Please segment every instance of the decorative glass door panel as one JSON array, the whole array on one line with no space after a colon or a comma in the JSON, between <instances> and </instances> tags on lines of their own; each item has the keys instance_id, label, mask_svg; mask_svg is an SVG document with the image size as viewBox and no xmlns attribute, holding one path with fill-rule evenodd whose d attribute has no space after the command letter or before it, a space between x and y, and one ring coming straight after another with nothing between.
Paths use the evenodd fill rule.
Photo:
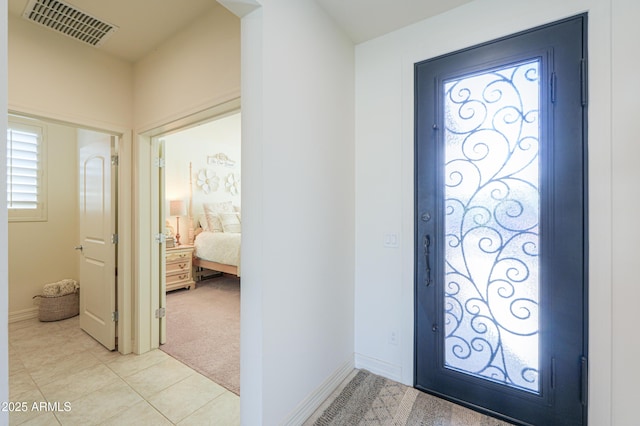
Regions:
<instances>
[{"instance_id":1,"label":"decorative glass door panel","mask_svg":"<svg viewBox=\"0 0 640 426\"><path fill-rule=\"evenodd\" d=\"M538 369L539 326L538 315L539 291L538 253L539 245L539 143L540 63L534 60L444 82L444 167L445 289L444 293L445 367L514 387L539 392Z\"/></svg>"}]
</instances>

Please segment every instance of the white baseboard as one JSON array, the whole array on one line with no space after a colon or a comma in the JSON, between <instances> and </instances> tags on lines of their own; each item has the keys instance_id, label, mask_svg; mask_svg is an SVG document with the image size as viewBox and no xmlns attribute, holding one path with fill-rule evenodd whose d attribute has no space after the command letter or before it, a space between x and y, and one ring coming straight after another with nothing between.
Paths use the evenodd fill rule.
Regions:
<instances>
[{"instance_id":1,"label":"white baseboard","mask_svg":"<svg viewBox=\"0 0 640 426\"><path fill-rule=\"evenodd\" d=\"M8 323L12 323L25 320L36 318L38 317L39 309L38 307L30 308L12 312L9 313L8 318Z\"/></svg>"},{"instance_id":2,"label":"white baseboard","mask_svg":"<svg viewBox=\"0 0 640 426\"><path fill-rule=\"evenodd\" d=\"M400 366L391 364L386 362L357 353L355 355L355 367L358 369L365 369L373 373L391 380L402 383L402 367Z\"/></svg>"},{"instance_id":3,"label":"white baseboard","mask_svg":"<svg viewBox=\"0 0 640 426\"><path fill-rule=\"evenodd\" d=\"M321 405L354 369L354 364L353 357L346 361L312 393L303 400L283 422L284 425L297 426L302 425Z\"/></svg>"}]
</instances>

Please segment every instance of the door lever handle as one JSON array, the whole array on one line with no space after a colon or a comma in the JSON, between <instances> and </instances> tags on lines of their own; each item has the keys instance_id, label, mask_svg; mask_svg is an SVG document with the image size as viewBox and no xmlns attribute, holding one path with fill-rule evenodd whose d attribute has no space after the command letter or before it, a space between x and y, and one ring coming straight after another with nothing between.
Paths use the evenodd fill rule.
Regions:
<instances>
[{"instance_id":1,"label":"door lever handle","mask_svg":"<svg viewBox=\"0 0 640 426\"><path fill-rule=\"evenodd\" d=\"M431 239L429 234L425 234L423 239L423 243L425 260L425 286L429 287L432 283L431 277L430 258L430 253Z\"/></svg>"},{"instance_id":2,"label":"door lever handle","mask_svg":"<svg viewBox=\"0 0 640 426\"><path fill-rule=\"evenodd\" d=\"M83 246L81 245L77 246L75 246L74 249L77 250L83 251Z\"/></svg>"}]
</instances>

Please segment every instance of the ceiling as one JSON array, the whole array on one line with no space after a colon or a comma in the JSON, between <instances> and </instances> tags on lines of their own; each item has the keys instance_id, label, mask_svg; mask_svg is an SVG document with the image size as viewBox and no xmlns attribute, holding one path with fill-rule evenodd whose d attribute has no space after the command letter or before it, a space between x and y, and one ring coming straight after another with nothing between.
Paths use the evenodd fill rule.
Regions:
<instances>
[{"instance_id":1,"label":"ceiling","mask_svg":"<svg viewBox=\"0 0 640 426\"><path fill-rule=\"evenodd\" d=\"M120 28L98 48L130 62L135 62L150 52L157 46L203 14L218 8L221 13L230 13L215 0L63 0L84 12ZM356 44L457 7L474 0L316 0L317 3L330 14ZM27 6L28 0L8 0L9 15L21 16Z\"/></svg>"},{"instance_id":2,"label":"ceiling","mask_svg":"<svg viewBox=\"0 0 640 426\"><path fill-rule=\"evenodd\" d=\"M115 33L98 48L117 57L133 62L143 57L157 46L203 14L215 8L219 8L223 12L228 13L217 1L213 0L62 0L88 14L119 27ZM21 16L29 0L8 0L8 10L10 15Z\"/></svg>"},{"instance_id":3,"label":"ceiling","mask_svg":"<svg viewBox=\"0 0 640 426\"><path fill-rule=\"evenodd\" d=\"M340 25L356 44L372 39L416 22L445 12L474 0L342 0L316 0Z\"/></svg>"}]
</instances>

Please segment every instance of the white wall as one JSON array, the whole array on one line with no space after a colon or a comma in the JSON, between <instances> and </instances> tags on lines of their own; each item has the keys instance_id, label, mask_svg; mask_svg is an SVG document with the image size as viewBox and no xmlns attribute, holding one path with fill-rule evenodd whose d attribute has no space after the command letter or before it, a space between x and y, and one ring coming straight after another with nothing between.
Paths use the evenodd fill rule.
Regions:
<instances>
[{"instance_id":1,"label":"white wall","mask_svg":"<svg viewBox=\"0 0 640 426\"><path fill-rule=\"evenodd\" d=\"M640 345L635 337L638 335L637 320L637 303L640 293L638 285L637 256L640 239L640 229L635 224L640 206L638 184L640 177L638 162L640 158L640 146L638 142L637 107L640 85L635 72L640 65L639 57L631 52L637 52L637 42L640 38L640 27L637 19L640 15L640 4L633 0L613 0L613 13L612 52L613 72L612 81L613 107L611 113L613 123L612 142L613 159L612 163L613 177L612 209L613 213L612 252L612 282L613 330L612 337L613 367L612 378L613 424L620 425L638 423L637 405L640 398L638 363L640 356ZM592 306L600 309L601 301L592 298ZM595 179L600 178L597 168L592 175ZM592 218L592 228L600 225ZM599 244L599 240L592 240L593 245ZM605 202L610 200L593 200ZM596 340L594 346L601 342Z\"/></svg>"},{"instance_id":2,"label":"white wall","mask_svg":"<svg viewBox=\"0 0 640 426\"><path fill-rule=\"evenodd\" d=\"M263 164L262 160L263 116L262 85L263 64L262 45L262 7L242 17L242 67L241 75L243 99L242 104L242 152L244 196L242 205L245 212L242 222L242 235L241 256L243 260L241 310L241 351L240 378L242 391L241 404L241 423L245 426L260 424L263 417L264 406L263 351L263 289L261 283L264 264L262 257L264 236L263 217L264 213L262 197L250 195L253 190L257 195L262 188ZM245 269L248 263L249 269Z\"/></svg>"},{"instance_id":3,"label":"white wall","mask_svg":"<svg viewBox=\"0 0 640 426\"><path fill-rule=\"evenodd\" d=\"M212 2L212 10L160 45L152 52L135 64L134 70L135 80L133 92L134 102L135 128L143 132L239 97L240 83L240 20L217 3Z\"/></svg>"},{"instance_id":4,"label":"white wall","mask_svg":"<svg viewBox=\"0 0 640 426\"><path fill-rule=\"evenodd\" d=\"M312 0L268 0L261 2L263 7L243 20L243 74L243 127L243 144L243 239L242 356L241 371L242 403L241 407L242 423L248 425L272 425L295 420L291 417L331 375L352 362L353 352L354 159L353 142L353 44Z\"/></svg>"},{"instance_id":5,"label":"white wall","mask_svg":"<svg viewBox=\"0 0 640 426\"><path fill-rule=\"evenodd\" d=\"M638 145L628 143L633 134L627 126L634 120L636 92L628 87L639 61L631 53L638 34L631 24L639 9L632 1L604 0L515 2L507 0L477 0L469 4L363 44L356 46L356 281L355 337L356 363L407 384L413 383L413 63L589 10L589 130L590 306L589 315L590 397L589 424L611 425L612 394L615 404L617 425L631 424L632 402L638 399L636 366L640 344L630 336L635 336L634 305L640 290L627 284L636 281L631 257L637 252L637 229L626 225L633 222L638 200L629 194L637 193L638 169L633 164L638 157ZM612 64L616 76L622 79L613 94L615 122L625 126L611 138L611 8L612 3L618 7L614 24L628 24L615 27L613 46L620 59ZM383 249L384 233L399 233L399 249ZM623 181L630 187L622 187L611 205L612 173L614 186ZM618 154L621 169L611 169L611 150ZM389 332L399 330L399 345L389 344ZM620 223L619 232L611 236L612 223ZM616 313L612 322L612 292ZM612 255L616 271L612 279ZM618 342L611 354L611 341Z\"/></svg>"},{"instance_id":6,"label":"white wall","mask_svg":"<svg viewBox=\"0 0 640 426\"><path fill-rule=\"evenodd\" d=\"M112 57L97 49L90 46L86 46L63 35L58 35L18 17L9 16L9 109L16 111L68 122L82 124L104 129L112 129L131 128L133 112L132 106L133 70L131 64Z\"/></svg>"}]
</instances>

